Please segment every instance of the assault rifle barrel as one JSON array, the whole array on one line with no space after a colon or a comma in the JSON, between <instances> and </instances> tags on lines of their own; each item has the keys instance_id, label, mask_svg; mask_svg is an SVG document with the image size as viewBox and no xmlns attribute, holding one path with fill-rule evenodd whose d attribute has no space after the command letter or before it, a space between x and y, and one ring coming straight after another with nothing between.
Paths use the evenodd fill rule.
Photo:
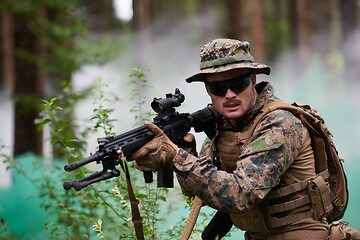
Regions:
<instances>
[{"instance_id":1,"label":"assault rifle barrel","mask_svg":"<svg viewBox=\"0 0 360 240\"><path fill-rule=\"evenodd\" d=\"M64 183L64 189L68 190L72 187L79 190L95 182L107 179L112 177L119 176L120 172L115 167L119 162L119 150L126 157L130 156L138 150L142 146L153 139L154 134L144 126L142 126L116 136L108 136L98 140L99 150L94 154L81 160L68 164L64 166L65 171L69 172L74 170L91 162L102 163L104 169L82 179ZM187 113L179 113L175 111L174 107L180 106L185 98L177 88L174 94L167 94L166 99L158 98L154 98L152 105L153 109L159 114L154 119L153 123L163 130L170 140L181 147L184 142L183 138L193 127L196 132L205 132L210 139L215 135L215 129L214 125L216 120L216 115L214 111L208 107L206 107L191 114ZM158 170L158 187L173 187L173 174L171 170L166 168ZM152 182L152 172L144 173L145 182Z\"/></svg>"}]
</instances>

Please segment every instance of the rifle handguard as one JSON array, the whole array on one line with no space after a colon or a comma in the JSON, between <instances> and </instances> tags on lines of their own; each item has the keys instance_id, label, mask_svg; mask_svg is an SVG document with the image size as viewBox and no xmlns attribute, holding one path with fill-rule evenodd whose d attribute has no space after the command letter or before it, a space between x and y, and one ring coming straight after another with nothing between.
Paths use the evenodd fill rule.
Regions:
<instances>
[{"instance_id":1,"label":"rifle handguard","mask_svg":"<svg viewBox=\"0 0 360 240\"><path fill-rule=\"evenodd\" d=\"M166 94L166 99L158 98L154 98L152 105L154 109L158 114L154 119L153 124L162 129L170 140L175 144L182 148L183 138L192 128L197 132L204 132L211 140L215 134L215 126L218 116L215 110L210 106L197 111L191 114L187 113L180 113L176 112L174 107L179 107L186 97L181 93L179 89L175 89L175 94ZM103 166L102 177L97 176L98 172L82 179L64 183L64 189L68 190L74 187L80 189L97 181L117 176L117 174L111 174L109 175L105 172L110 172L117 168L114 167L119 164L117 152L120 150L126 158L131 155L144 145L153 139L154 135L148 128L142 126L116 136L107 136L98 140L99 148L97 152L87 158L68 164L64 167L65 171L69 172L74 170L91 162L101 163ZM173 174L170 168L166 168L158 170L158 187L173 187ZM152 182L152 172L146 172L144 175L146 183ZM77 183L82 180L82 183Z\"/></svg>"}]
</instances>

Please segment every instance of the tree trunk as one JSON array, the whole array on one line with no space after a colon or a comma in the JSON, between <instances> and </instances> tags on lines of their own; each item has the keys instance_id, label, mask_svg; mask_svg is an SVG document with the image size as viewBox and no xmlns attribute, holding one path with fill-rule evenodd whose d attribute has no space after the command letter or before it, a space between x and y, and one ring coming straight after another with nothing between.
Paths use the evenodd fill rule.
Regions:
<instances>
[{"instance_id":1,"label":"tree trunk","mask_svg":"<svg viewBox=\"0 0 360 240\"><path fill-rule=\"evenodd\" d=\"M265 36L264 32L263 11L263 4L262 0L251 0L251 33L252 36L251 41L252 49L252 53L257 63L258 62L265 62Z\"/></svg>"},{"instance_id":2,"label":"tree trunk","mask_svg":"<svg viewBox=\"0 0 360 240\"><path fill-rule=\"evenodd\" d=\"M350 35L354 32L354 30L358 29L359 25L359 17L360 19L359 12L359 4L357 0L348 0L344 1L341 1L340 7L341 13L342 27L344 39Z\"/></svg>"},{"instance_id":3,"label":"tree trunk","mask_svg":"<svg viewBox=\"0 0 360 240\"><path fill-rule=\"evenodd\" d=\"M133 17L134 27L135 30L143 30L148 28L150 24L150 7L149 0L133 0L133 9L134 13Z\"/></svg>"},{"instance_id":4,"label":"tree trunk","mask_svg":"<svg viewBox=\"0 0 360 240\"><path fill-rule=\"evenodd\" d=\"M34 59L25 59L23 55L29 53L35 56L42 56L42 45L40 41L26 24L29 20L23 16L14 16L14 27L15 33L14 38L15 46L17 53L15 56L15 87L14 91L15 99L15 108L14 149L14 155L18 155L30 151L38 154L42 154L42 133L36 130L34 119L38 117L38 103L43 94L44 88L44 77L40 67Z\"/></svg>"},{"instance_id":5,"label":"tree trunk","mask_svg":"<svg viewBox=\"0 0 360 240\"><path fill-rule=\"evenodd\" d=\"M113 30L116 24L115 7L114 9L113 1L111 0L103 0L99 1L87 0L82 0L82 5L86 8L86 12L87 26L89 26L89 28L95 32L100 33L107 32Z\"/></svg>"},{"instance_id":6,"label":"tree trunk","mask_svg":"<svg viewBox=\"0 0 360 240\"><path fill-rule=\"evenodd\" d=\"M150 12L150 7L149 0L133 0L133 9L134 13L133 22L133 26L134 30L138 32L138 37L135 44L134 54L137 56L136 61L134 64L142 67L145 69L147 68L146 57L150 55L150 48L151 38L150 23L151 19Z\"/></svg>"},{"instance_id":7,"label":"tree trunk","mask_svg":"<svg viewBox=\"0 0 360 240\"><path fill-rule=\"evenodd\" d=\"M209 12L210 6L211 5L209 1L210 0L200 0L200 4L199 13L202 19L210 19L210 10ZM204 24L204 25L201 29L201 43L208 42L211 35L211 29L210 25L206 24Z\"/></svg>"},{"instance_id":8,"label":"tree trunk","mask_svg":"<svg viewBox=\"0 0 360 240\"><path fill-rule=\"evenodd\" d=\"M227 37L236 39L241 40L247 40L247 36L244 36L244 32L243 25L244 19L245 19L243 15L242 6L244 6L244 1L242 0L227 0L229 1L225 1L226 8L225 15L226 18L224 26L225 34Z\"/></svg>"},{"instance_id":9,"label":"tree trunk","mask_svg":"<svg viewBox=\"0 0 360 240\"><path fill-rule=\"evenodd\" d=\"M1 65L0 74L0 89L3 88L7 89L11 93L13 89L14 75L14 57L13 34L13 18L11 14L7 13L0 13L1 19L1 41L0 52L1 50L0 57L0 67Z\"/></svg>"},{"instance_id":10,"label":"tree trunk","mask_svg":"<svg viewBox=\"0 0 360 240\"><path fill-rule=\"evenodd\" d=\"M317 38L316 46L320 46L320 49L318 49L322 55L327 54L334 48L337 42L338 38L336 38L336 34L334 30L335 28L335 18L334 14L335 4L333 0L329 0L327 1L317 1L316 4L316 32L319 36Z\"/></svg>"},{"instance_id":11,"label":"tree trunk","mask_svg":"<svg viewBox=\"0 0 360 240\"><path fill-rule=\"evenodd\" d=\"M360 61L358 51L360 47L359 39L360 25L360 16L359 5L357 0L349 0L345 1L341 1L340 7L341 9L341 23L343 36L342 43L342 47L345 65L344 74L344 79L349 83L348 85L351 91L358 89L359 83L358 78L360 74L360 67L359 69Z\"/></svg>"},{"instance_id":12,"label":"tree trunk","mask_svg":"<svg viewBox=\"0 0 360 240\"><path fill-rule=\"evenodd\" d=\"M305 71L307 67L307 63L310 63L309 59L311 52L310 46L314 30L314 2L311 0L295 0L290 2L290 6L291 10L289 11L291 15L290 14L291 23L293 31L293 47L295 51L296 55L294 57L294 63L296 74L300 75Z\"/></svg>"}]
</instances>

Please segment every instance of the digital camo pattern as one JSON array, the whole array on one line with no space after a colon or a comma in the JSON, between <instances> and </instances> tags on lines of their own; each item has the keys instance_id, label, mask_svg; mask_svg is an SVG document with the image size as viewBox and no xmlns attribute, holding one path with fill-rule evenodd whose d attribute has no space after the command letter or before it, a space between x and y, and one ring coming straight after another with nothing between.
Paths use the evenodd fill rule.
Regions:
<instances>
[{"instance_id":1,"label":"digital camo pattern","mask_svg":"<svg viewBox=\"0 0 360 240\"><path fill-rule=\"evenodd\" d=\"M264 64L254 62L254 59L250 52L250 43L245 41L241 41L232 39L216 39L204 45L200 50L200 72L186 79L187 82L200 81L205 81L205 74L227 71L232 69L243 68L249 69L253 70L255 74L270 74L270 67Z\"/></svg>"},{"instance_id":2,"label":"digital camo pattern","mask_svg":"<svg viewBox=\"0 0 360 240\"><path fill-rule=\"evenodd\" d=\"M222 211L230 213L240 213L248 210L264 198L271 188L279 184L282 175L288 168L299 152L302 146L302 123L289 112L281 110L277 110L269 114L262 119L257 126L249 144L244 149L237 164L237 168L232 174L227 172L218 170L211 162L210 157L203 157L197 158L180 149L174 160L174 170L180 176L179 181L185 192L190 192L198 196L208 205ZM247 114L242 121L244 123L250 123L253 118L262 106L267 103L279 100L273 94L273 89L269 83L260 83L257 87L263 89L257 101L255 109Z\"/></svg>"},{"instance_id":3,"label":"digital camo pattern","mask_svg":"<svg viewBox=\"0 0 360 240\"><path fill-rule=\"evenodd\" d=\"M230 39L216 39L204 45L200 50L201 63L202 62L210 61L231 56L246 55L250 58L253 58L250 53L250 46L249 42ZM248 62L252 62L254 61L250 61Z\"/></svg>"}]
</instances>

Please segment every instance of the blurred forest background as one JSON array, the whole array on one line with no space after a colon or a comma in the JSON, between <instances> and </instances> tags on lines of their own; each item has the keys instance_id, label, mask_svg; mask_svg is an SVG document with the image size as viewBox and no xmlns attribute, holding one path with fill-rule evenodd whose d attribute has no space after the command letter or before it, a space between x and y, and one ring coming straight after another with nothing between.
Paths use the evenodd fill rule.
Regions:
<instances>
[{"instance_id":1,"label":"blurred forest background","mask_svg":"<svg viewBox=\"0 0 360 240\"><path fill-rule=\"evenodd\" d=\"M324 117L333 133L340 154L345 160L344 166L348 173L351 198L348 212L345 218L354 227L360 228L360 222L355 214L360 212L359 202L360 196L356 182L360 180L357 173L360 169L359 157L360 115L359 87L360 61L360 4L358 0L331 0L323 1L301 0L284 1L278 0L184 0L103 0L99 1L89 0L26 0L22 1L0 0L0 108L1 114L0 135L1 155L8 163L0 163L0 219L7 224L3 234L19 235L20 239L36 238L33 231L38 227L29 227L34 213L25 214L28 208L21 194L25 189L15 189L19 173L8 169L9 159L16 158L23 162L30 161L29 153L46 157L41 161L64 165L67 159L61 144L49 144L49 138L53 138L53 129L46 127L41 130L35 123L41 115L43 104L42 100L62 96L63 110L61 114L71 122L66 130L74 139L81 138L78 126L87 124L77 118L91 116L93 109L89 87L97 81L106 83L111 88L104 91L109 96L116 96L117 101L108 105L117 120L112 131L119 134L132 128L137 120L134 115L141 113L139 109L132 111L131 107L134 103L131 81L136 66L140 66L145 75L144 85L136 88L146 112L150 110L150 102L153 97L161 97L179 87L186 96L186 100L181 108L181 112L192 112L204 107L209 101L201 83L186 84L184 79L199 70L199 50L202 45L215 38L226 37L249 41L256 61L272 66L272 74L266 78L259 76L260 80L269 80L275 87L277 95L287 102L300 101L314 105ZM96 137L101 137L102 133L89 133L83 154L96 150ZM12 217L17 208L16 215L26 220L23 224ZM47 201L48 196L41 194L36 203ZM61 185L62 181L58 179L56 184ZM56 161L52 158L66 159ZM16 195L17 199L10 198Z\"/></svg>"}]
</instances>

